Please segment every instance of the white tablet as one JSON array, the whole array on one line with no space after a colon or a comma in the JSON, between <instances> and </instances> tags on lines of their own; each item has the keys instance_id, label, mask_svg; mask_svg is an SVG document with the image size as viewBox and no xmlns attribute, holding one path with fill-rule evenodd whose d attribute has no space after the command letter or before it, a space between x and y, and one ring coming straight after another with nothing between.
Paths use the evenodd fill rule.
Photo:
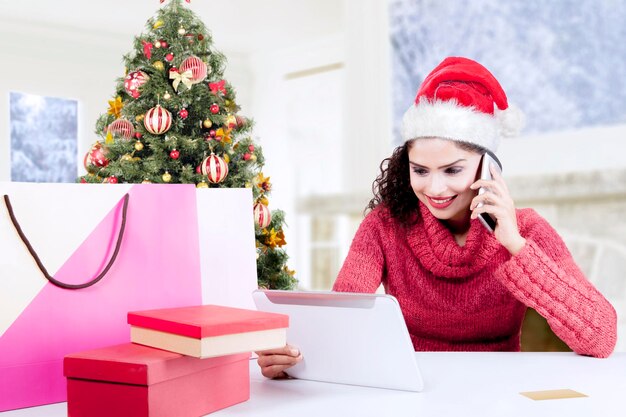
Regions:
<instances>
[{"instance_id":1,"label":"white tablet","mask_svg":"<svg viewBox=\"0 0 626 417\"><path fill-rule=\"evenodd\" d=\"M422 391L423 383L409 334L397 300L391 295L352 293L296 291L256 290L252 296L259 311L289 314L288 343L299 348L303 356L303 361L286 372L294 378L355 385L412 391Z\"/></svg>"}]
</instances>

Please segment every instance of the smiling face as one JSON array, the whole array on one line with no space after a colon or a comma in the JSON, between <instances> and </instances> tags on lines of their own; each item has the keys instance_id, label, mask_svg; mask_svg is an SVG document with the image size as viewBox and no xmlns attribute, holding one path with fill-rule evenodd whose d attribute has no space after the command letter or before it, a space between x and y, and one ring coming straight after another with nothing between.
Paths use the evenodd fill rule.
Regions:
<instances>
[{"instance_id":1,"label":"smiling face","mask_svg":"<svg viewBox=\"0 0 626 417\"><path fill-rule=\"evenodd\" d=\"M477 191L468 188L476 181L476 176L482 155L476 151L465 150L454 141L437 138L420 138L410 143L408 154L411 186L416 196L429 210L438 219L453 222L459 225L469 224L471 214L469 206Z\"/></svg>"}]
</instances>

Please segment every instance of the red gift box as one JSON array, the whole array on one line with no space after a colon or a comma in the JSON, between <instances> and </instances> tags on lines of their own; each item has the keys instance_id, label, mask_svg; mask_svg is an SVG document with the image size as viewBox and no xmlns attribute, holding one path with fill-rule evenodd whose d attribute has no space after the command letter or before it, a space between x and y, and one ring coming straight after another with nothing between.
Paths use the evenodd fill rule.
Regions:
<instances>
[{"instance_id":1,"label":"red gift box","mask_svg":"<svg viewBox=\"0 0 626 417\"><path fill-rule=\"evenodd\" d=\"M208 358L245 352L265 350L283 347L287 344L286 335L289 319L288 315L215 305L194 306L131 312L128 313L128 322L131 326L131 342L199 358Z\"/></svg>"},{"instance_id":2,"label":"red gift box","mask_svg":"<svg viewBox=\"0 0 626 417\"><path fill-rule=\"evenodd\" d=\"M129 343L69 355L64 358L64 374L67 378L68 400L68 417L182 417L201 416L248 400L250 395L249 363L250 353L245 353L206 359L200 359Z\"/></svg>"}]
</instances>

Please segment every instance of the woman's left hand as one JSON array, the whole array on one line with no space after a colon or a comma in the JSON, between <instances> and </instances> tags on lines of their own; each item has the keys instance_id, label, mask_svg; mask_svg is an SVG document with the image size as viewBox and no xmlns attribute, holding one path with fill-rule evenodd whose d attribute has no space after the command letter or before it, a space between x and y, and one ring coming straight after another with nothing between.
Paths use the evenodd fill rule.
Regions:
<instances>
[{"instance_id":1,"label":"woman's left hand","mask_svg":"<svg viewBox=\"0 0 626 417\"><path fill-rule=\"evenodd\" d=\"M512 255L516 255L524 246L527 241L520 235L518 227L515 206L505 182L501 174L490 164L490 170L493 180L478 180L469 187L477 191L481 187L485 187L485 192L475 197L470 204L471 218L476 219L480 213L488 213L497 219L497 223L494 232L496 238ZM476 207L481 203L482 207Z\"/></svg>"}]
</instances>

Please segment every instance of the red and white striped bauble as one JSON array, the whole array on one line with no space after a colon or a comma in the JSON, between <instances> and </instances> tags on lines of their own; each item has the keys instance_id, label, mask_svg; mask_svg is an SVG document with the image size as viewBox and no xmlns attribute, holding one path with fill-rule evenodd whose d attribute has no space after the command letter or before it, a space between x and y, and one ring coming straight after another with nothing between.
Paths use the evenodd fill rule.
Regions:
<instances>
[{"instance_id":1,"label":"red and white striped bauble","mask_svg":"<svg viewBox=\"0 0 626 417\"><path fill-rule=\"evenodd\" d=\"M172 122L172 114L168 110L158 105L149 110L145 115L144 120L144 125L147 130L151 133L157 135L163 134L169 130L171 126Z\"/></svg>"},{"instance_id":2,"label":"red and white striped bauble","mask_svg":"<svg viewBox=\"0 0 626 417\"><path fill-rule=\"evenodd\" d=\"M190 70L192 74L190 80L192 84L196 84L202 82L207 76L207 64L197 57L192 55L183 61L179 68L179 72L182 73Z\"/></svg>"},{"instance_id":3,"label":"red and white striped bauble","mask_svg":"<svg viewBox=\"0 0 626 417\"><path fill-rule=\"evenodd\" d=\"M121 138L125 140L131 139L134 134L134 128L133 124L129 121L124 119L117 119L108 126L108 132L111 133L114 138Z\"/></svg>"},{"instance_id":4,"label":"red and white striped bauble","mask_svg":"<svg viewBox=\"0 0 626 417\"><path fill-rule=\"evenodd\" d=\"M254 218L257 225L262 228L266 228L270 224L271 220L271 213L268 207L261 203L257 203L254 207Z\"/></svg>"},{"instance_id":5,"label":"red and white striped bauble","mask_svg":"<svg viewBox=\"0 0 626 417\"><path fill-rule=\"evenodd\" d=\"M228 173L228 164L224 160L224 159L212 153L212 154L203 160L202 167L202 173L207 176L208 180L212 183L218 183L224 180Z\"/></svg>"},{"instance_id":6,"label":"red and white striped bauble","mask_svg":"<svg viewBox=\"0 0 626 417\"><path fill-rule=\"evenodd\" d=\"M124 87L127 93L136 99L140 96L139 88L143 85L149 80L149 76L145 72L141 71L131 71L125 78L124 83Z\"/></svg>"}]
</instances>

